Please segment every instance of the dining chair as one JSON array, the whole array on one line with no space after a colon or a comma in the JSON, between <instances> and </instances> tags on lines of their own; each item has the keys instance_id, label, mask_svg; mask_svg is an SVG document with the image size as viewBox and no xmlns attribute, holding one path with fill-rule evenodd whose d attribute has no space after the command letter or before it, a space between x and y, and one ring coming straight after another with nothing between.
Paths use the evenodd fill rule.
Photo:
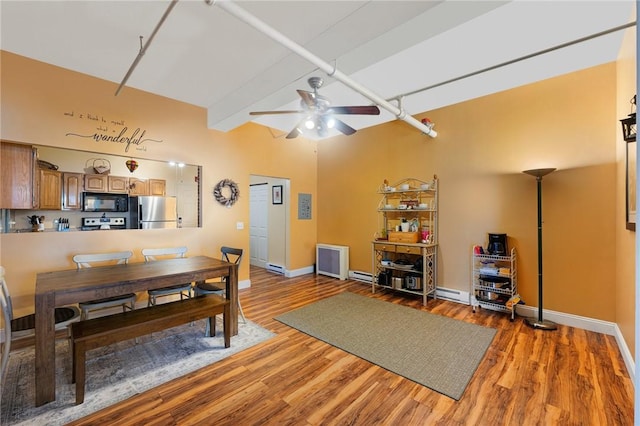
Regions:
<instances>
[{"instance_id":1,"label":"dining chair","mask_svg":"<svg viewBox=\"0 0 640 426\"><path fill-rule=\"evenodd\" d=\"M105 298L79 303L81 314L81 320L86 320L90 311L100 310L113 307L122 306L124 313L127 309L134 310L135 306L136 297L135 293L129 293L123 295ZM73 257L73 261L76 263L77 269L88 268L94 266L108 264L126 264L133 253L130 251L124 251L120 252L116 252L93 254L78 254Z\"/></svg>"},{"instance_id":2,"label":"dining chair","mask_svg":"<svg viewBox=\"0 0 640 426\"><path fill-rule=\"evenodd\" d=\"M226 279L229 278L225 276L220 278L208 280L201 282L197 282L193 288L195 296L210 294L216 294L226 296ZM221 260L239 265L243 256L243 249L228 247L224 245L221 249ZM238 307L244 323L246 324L246 320L241 306L239 296L238 299ZM206 331L208 334L208 327Z\"/></svg>"},{"instance_id":3,"label":"dining chair","mask_svg":"<svg viewBox=\"0 0 640 426\"><path fill-rule=\"evenodd\" d=\"M0 310L2 310L4 332L4 336L0 368L0 378L4 378L4 375L8 362L12 339L16 337L24 337L34 334L35 330L35 314L33 313L16 318L14 318L12 302L5 276L5 271L4 267L0 266ZM76 320L80 317L80 310L75 306L56 307L54 313L56 328L57 330L65 328L72 322Z\"/></svg>"},{"instance_id":4,"label":"dining chair","mask_svg":"<svg viewBox=\"0 0 640 426\"><path fill-rule=\"evenodd\" d=\"M179 294L182 301L184 297L191 298L192 284L191 282L188 283L178 284L157 289L148 290L148 306L155 305L157 297L169 296ZM160 258L172 257L177 258L184 258L187 251L187 247L181 247L159 248L147 248L142 250L142 253L146 262L154 261Z\"/></svg>"}]
</instances>

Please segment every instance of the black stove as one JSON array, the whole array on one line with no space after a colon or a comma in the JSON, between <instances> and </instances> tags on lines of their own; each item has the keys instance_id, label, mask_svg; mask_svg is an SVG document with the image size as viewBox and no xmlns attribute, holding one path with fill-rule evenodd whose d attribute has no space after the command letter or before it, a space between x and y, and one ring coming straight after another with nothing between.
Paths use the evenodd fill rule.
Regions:
<instances>
[{"instance_id":1,"label":"black stove","mask_svg":"<svg viewBox=\"0 0 640 426\"><path fill-rule=\"evenodd\" d=\"M99 230L122 229L126 229L126 219L123 217L106 217L90 217L82 218L82 230Z\"/></svg>"}]
</instances>

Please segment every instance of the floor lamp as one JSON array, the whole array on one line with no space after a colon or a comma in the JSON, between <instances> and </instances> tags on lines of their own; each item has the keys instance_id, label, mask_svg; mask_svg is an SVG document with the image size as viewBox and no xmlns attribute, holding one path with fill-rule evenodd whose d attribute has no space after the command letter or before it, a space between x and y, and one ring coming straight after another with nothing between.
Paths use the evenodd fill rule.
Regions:
<instances>
[{"instance_id":1,"label":"floor lamp","mask_svg":"<svg viewBox=\"0 0 640 426\"><path fill-rule=\"evenodd\" d=\"M536 177L537 183L537 209L538 231L538 318L526 318L525 320L528 325L536 329L549 330L554 330L557 328L555 323L547 320L543 320L543 278L542 255L542 177L556 170L555 168L545 168L543 169L524 170L523 173Z\"/></svg>"}]
</instances>

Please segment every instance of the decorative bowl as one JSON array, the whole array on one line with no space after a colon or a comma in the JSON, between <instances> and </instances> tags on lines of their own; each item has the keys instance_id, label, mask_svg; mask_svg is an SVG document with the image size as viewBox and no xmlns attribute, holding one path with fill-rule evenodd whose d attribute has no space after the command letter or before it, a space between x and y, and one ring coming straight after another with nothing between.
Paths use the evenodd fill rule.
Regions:
<instances>
[{"instance_id":1,"label":"decorative bowl","mask_svg":"<svg viewBox=\"0 0 640 426\"><path fill-rule=\"evenodd\" d=\"M401 184L399 187L400 190L402 191L409 190L409 184Z\"/></svg>"}]
</instances>

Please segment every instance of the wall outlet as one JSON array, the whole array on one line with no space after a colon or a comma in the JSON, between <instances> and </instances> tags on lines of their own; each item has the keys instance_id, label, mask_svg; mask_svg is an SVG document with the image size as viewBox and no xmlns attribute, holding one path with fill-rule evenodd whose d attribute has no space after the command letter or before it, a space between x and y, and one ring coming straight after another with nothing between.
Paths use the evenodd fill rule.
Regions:
<instances>
[{"instance_id":1,"label":"wall outlet","mask_svg":"<svg viewBox=\"0 0 640 426\"><path fill-rule=\"evenodd\" d=\"M237 230L241 230L244 229L244 223L242 222L237 222L236 224L236 228Z\"/></svg>"}]
</instances>

